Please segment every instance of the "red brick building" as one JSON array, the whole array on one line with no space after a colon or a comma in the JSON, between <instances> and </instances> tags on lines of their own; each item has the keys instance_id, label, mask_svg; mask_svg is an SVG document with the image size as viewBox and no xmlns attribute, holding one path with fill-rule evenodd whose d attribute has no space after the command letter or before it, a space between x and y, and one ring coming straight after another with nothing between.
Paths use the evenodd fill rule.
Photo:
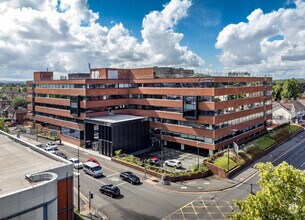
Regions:
<instances>
[{"instance_id":1,"label":"red brick building","mask_svg":"<svg viewBox=\"0 0 305 220\"><path fill-rule=\"evenodd\" d=\"M192 70L153 67L151 68L129 69L103 68L91 69L89 75L80 74L78 79L75 73L72 79L53 80L53 72L34 72L34 81L28 81L28 100L32 102L28 106L28 117L36 122L61 131L61 139L72 144L84 146L84 120L107 114L111 108L115 114L121 114L147 117L149 121L150 132L160 137L161 130L164 143L183 148L199 147L212 153L230 144L234 141L240 142L265 130L267 121L272 120L272 77L236 76L209 76L195 77Z\"/></svg>"}]
</instances>

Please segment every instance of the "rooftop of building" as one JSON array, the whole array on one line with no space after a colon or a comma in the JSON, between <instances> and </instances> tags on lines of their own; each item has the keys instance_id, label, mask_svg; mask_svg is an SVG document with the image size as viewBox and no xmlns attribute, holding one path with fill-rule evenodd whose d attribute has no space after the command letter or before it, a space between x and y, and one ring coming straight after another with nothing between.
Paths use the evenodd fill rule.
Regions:
<instances>
[{"instance_id":1,"label":"rooftop of building","mask_svg":"<svg viewBox=\"0 0 305 220\"><path fill-rule=\"evenodd\" d=\"M21 142L17 142L0 132L0 197L7 194L25 189L39 183L32 182L27 179L26 176L37 173L49 171L49 170L60 167L67 164L49 153L48 153L43 150L36 147L30 147L25 145Z\"/></svg>"},{"instance_id":2,"label":"rooftop of building","mask_svg":"<svg viewBox=\"0 0 305 220\"><path fill-rule=\"evenodd\" d=\"M85 120L90 121L101 122L114 124L115 123L119 123L129 121L143 119L145 119L145 117L136 116L132 115L114 114L109 114L109 115L97 117L92 118L88 118Z\"/></svg>"}]
</instances>

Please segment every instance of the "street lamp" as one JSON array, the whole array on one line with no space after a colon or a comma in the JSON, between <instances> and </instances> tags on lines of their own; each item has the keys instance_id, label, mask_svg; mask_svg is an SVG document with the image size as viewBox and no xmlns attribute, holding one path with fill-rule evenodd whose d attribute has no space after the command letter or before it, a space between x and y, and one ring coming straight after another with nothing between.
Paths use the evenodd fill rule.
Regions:
<instances>
[{"instance_id":1,"label":"street lamp","mask_svg":"<svg viewBox=\"0 0 305 220\"><path fill-rule=\"evenodd\" d=\"M198 171L199 169L199 142L197 142L197 147L198 161Z\"/></svg>"},{"instance_id":2,"label":"street lamp","mask_svg":"<svg viewBox=\"0 0 305 220\"><path fill-rule=\"evenodd\" d=\"M164 154L163 151L163 142L162 135L163 137L163 132L160 128L160 135L161 149L161 159L163 164L163 161L164 157L163 154Z\"/></svg>"},{"instance_id":3,"label":"street lamp","mask_svg":"<svg viewBox=\"0 0 305 220\"><path fill-rule=\"evenodd\" d=\"M78 179L78 183L77 185L78 191L78 213L80 213L80 181L79 168L77 169L78 173L78 177L77 175ZM78 147L78 162L80 162L79 157L79 144Z\"/></svg>"}]
</instances>

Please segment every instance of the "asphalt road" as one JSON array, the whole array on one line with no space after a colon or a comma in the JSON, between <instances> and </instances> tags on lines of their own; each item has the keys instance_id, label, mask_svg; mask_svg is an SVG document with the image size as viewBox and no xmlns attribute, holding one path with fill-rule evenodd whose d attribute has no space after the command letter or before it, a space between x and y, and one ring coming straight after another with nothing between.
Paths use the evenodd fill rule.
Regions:
<instances>
[{"instance_id":1,"label":"asphalt road","mask_svg":"<svg viewBox=\"0 0 305 220\"><path fill-rule=\"evenodd\" d=\"M178 209L185 204L195 199L198 195L195 194L177 193L158 188L156 184L150 179L145 179L143 173L137 171L133 171L141 180L142 184L138 185L133 185L120 179L119 176L120 172L127 171L127 168L111 161L96 157L96 159L100 162L103 169L104 177L98 178L94 178L86 174L80 169L80 177L81 193L87 197L90 190L94 195L92 202L92 206L104 213L108 218L117 220L122 219L161 219ZM102 194L98 190L100 186L106 184L113 184L119 186L122 195L117 198L112 198ZM77 150L66 146L59 146L60 151L70 156L77 157ZM80 159L83 163L87 159L92 156L85 152L80 152ZM77 186L77 178L75 178L75 186Z\"/></svg>"},{"instance_id":2,"label":"asphalt road","mask_svg":"<svg viewBox=\"0 0 305 220\"><path fill-rule=\"evenodd\" d=\"M179 209L167 216L165 219L229 219L228 214L232 213L233 210L236 210L236 206L233 202L233 200L240 200L245 198L252 192L256 192L260 190L260 189L257 183L258 179L258 174L255 174L250 178L236 187L229 190L223 192L213 193L209 193L201 196L179 208ZM279 164L284 161L288 163L298 169L305 170L305 131L304 131L298 135L264 156L258 161L264 162L271 161L275 166ZM248 166L252 167L256 162Z\"/></svg>"},{"instance_id":3,"label":"asphalt road","mask_svg":"<svg viewBox=\"0 0 305 220\"><path fill-rule=\"evenodd\" d=\"M260 161L265 162L271 160L276 167L279 164L284 161L298 169L303 170L305 169L305 133L304 131L298 135L287 142L283 144L276 149L264 156ZM260 189L258 185L256 184L258 180L258 173L245 182L241 184L237 187L229 191L217 194L217 198L219 198L227 201L231 201L234 199L240 200L246 198L250 194L251 190L251 183L253 192L259 191ZM254 164L250 165L253 166Z\"/></svg>"}]
</instances>

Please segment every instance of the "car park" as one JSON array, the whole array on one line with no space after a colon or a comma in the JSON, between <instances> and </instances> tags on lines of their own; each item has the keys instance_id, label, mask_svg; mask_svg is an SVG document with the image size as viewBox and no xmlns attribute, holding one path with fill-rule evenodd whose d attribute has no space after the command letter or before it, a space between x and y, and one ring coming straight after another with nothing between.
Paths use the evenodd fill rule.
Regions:
<instances>
[{"instance_id":1,"label":"car park","mask_svg":"<svg viewBox=\"0 0 305 220\"><path fill-rule=\"evenodd\" d=\"M178 168L182 168L182 164L181 161L180 161L176 159L171 159L173 160L167 160L163 163L167 166Z\"/></svg>"},{"instance_id":2,"label":"car park","mask_svg":"<svg viewBox=\"0 0 305 220\"><path fill-rule=\"evenodd\" d=\"M54 154L62 158L67 160L67 156L63 153L58 151L55 151Z\"/></svg>"},{"instance_id":3,"label":"car park","mask_svg":"<svg viewBox=\"0 0 305 220\"><path fill-rule=\"evenodd\" d=\"M134 173L130 172L123 172L120 174L120 178L125 181L130 182L132 184L139 184L140 182L140 178L135 175Z\"/></svg>"},{"instance_id":4,"label":"car park","mask_svg":"<svg viewBox=\"0 0 305 220\"><path fill-rule=\"evenodd\" d=\"M99 165L101 164L94 158L92 157L90 158L88 158L87 162L93 162Z\"/></svg>"},{"instance_id":5,"label":"car park","mask_svg":"<svg viewBox=\"0 0 305 220\"><path fill-rule=\"evenodd\" d=\"M85 162L83 166L83 169L85 173L90 175L94 177L104 176L103 175L102 167L98 164L93 162Z\"/></svg>"},{"instance_id":6,"label":"car park","mask_svg":"<svg viewBox=\"0 0 305 220\"><path fill-rule=\"evenodd\" d=\"M111 197L116 197L120 195L120 189L116 186L112 184L107 184L109 185L104 185L99 188L99 191L103 194L107 195Z\"/></svg>"},{"instance_id":7,"label":"car park","mask_svg":"<svg viewBox=\"0 0 305 220\"><path fill-rule=\"evenodd\" d=\"M76 158L69 158L69 162L70 160L73 164L73 166L75 169L79 169L83 168L83 163L81 162Z\"/></svg>"}]
</instances>

